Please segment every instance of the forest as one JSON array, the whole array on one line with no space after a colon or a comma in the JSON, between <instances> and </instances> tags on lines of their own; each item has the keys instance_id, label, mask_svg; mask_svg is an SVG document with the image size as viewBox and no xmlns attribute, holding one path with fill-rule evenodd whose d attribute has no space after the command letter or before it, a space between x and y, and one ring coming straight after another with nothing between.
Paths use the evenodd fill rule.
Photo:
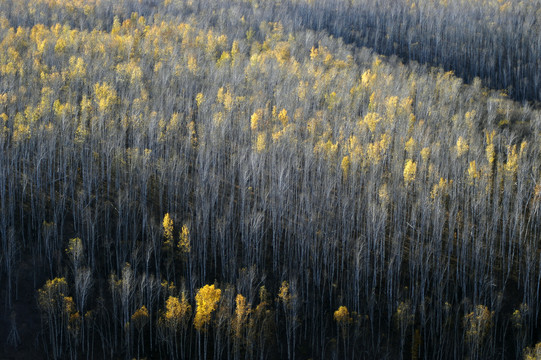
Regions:
<instances>
[{"instance_id":1,"label":"forest","mask_svg":"<svg viewBox=\"0 0 541 360\"><path fill-rule=\"evenodd\" d=\"M0 359L293 359L541 359L541 1L531 0L1 0L0 5Z\"/></svg>"}]
</instances>

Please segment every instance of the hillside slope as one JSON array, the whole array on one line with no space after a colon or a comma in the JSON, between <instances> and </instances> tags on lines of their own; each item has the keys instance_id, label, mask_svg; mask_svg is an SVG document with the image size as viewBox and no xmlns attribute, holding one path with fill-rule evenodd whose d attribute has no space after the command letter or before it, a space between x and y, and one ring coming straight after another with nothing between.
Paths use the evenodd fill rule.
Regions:
<instances>
[{"instance_id":1,"label":"hillside slope","mask_svg":"<svg viewBox=\"0 0 541 360\"><path fill-rule=\"evenodd\" d=\"M540 267L539 250L541 112L509 99L505 92L486 89L478 78L467 84L451 72L376 54L371 49L349 45L321 30L293 29L291 24L273 21L279 7L249 2L123 2L97 1L81 2L8 0L0 22L0 257L4 354L20 358L35 350L54 358L421 358L425 359L519 357L538 340Z\"/></svg>"}]
</instances>

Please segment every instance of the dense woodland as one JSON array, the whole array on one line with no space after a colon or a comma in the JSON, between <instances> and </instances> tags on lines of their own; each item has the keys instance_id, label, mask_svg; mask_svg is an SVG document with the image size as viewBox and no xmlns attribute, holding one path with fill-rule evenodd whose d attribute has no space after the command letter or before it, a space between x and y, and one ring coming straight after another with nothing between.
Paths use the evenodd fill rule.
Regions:
<instances>
[{"instance_id":1,"label":"dense woodland","mask_svg":"<svg viewBox=\"0 0 541 360\"><path fill-rule=\"evenodd\" d=\"M541 115L537 101L541 96L541 5L538 1L326 0L155 0L133 1L95 0L0 0L0 358L96 359L541 359L541 242Z\"/></svg>"}]
</instances>

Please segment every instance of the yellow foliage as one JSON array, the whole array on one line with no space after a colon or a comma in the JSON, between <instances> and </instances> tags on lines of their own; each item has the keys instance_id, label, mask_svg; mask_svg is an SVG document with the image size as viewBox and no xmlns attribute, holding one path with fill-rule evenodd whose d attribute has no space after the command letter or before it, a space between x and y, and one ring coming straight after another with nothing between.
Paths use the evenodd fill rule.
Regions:
<instances>
[{"instance_id":1,"label":"yellow foliage","mask_svg":"<svg viewBox=\"0 0 541 360\"><path fill-rule=\"evenodd\" d=\"M13 141L17 143L21 141L30 139L31 135L30 129L29 125L24 124L20 123L14 123L13 130ZM17 116L14 118L17 119Z\"/></svg>"},{"instance_id":2,"label":"yellow foliage","mask_svg":"<svg viewBox=\"0 0 541 360\"><path fill-rule=\"evenodd\" d=\"M51 280L47 280L43 288L38 290L38 304L41 310L49 313L53 311L57 306L61 305L63 306L64 299L64 295L67 291L68 285L65 278L55 278Z\"/></svg>"},{"instance_id":3,"label":"yellow foliage","mask_svg":"<svg viewBox=\"0 0 541 360\"><path fill-rule=\"evenodd\" d=\"M524 155L526 151L527 145L528 145L527 141L523 140L520 147L519 154L519 158L522 158Z\"/></svg>"},{"instance_id":4,"label":"yellow foliage","mask_svg":"<svg viewBox=\"0 0 541 360\"><path fill-rule=\"evenodd\" d=\"M391 96L386 99L386 114L389 121L393 121L394 119L395 113L397 109L398 101L398 97L396 96Z\"/></svg>"},{"instance_id":5,"label":"yellow foliage","mask_svg":"<svg viewBox=\"0 0 541 360\"><path fill-rule=\"evenodd\" d=\"M513 327L517 328L521 328L522 326L522 317L519 310L517 308L513 313L511 319L512 319Z\"/></svg>"},{"instance_id":6,"label":"yellow foliage","mask_svg":"<svg viewBox=\"0 0 541 360\"><path fill-rule=\"evenodd\" d=\"M338 98L336 92L335 93L334 91L329 94L327 94L325 95L325 99L328 105L327 106L327 107L329 110L333 110L335 106L338 101Z\"/></svg>"},{"instance_id":7,"label":"yellow foliage","mask_svg":"<svg viewBox=\"0 0 541 360\"><path fill-rule=\"evenodd\" d=\"M82 144L90 133L86 127L85 123L82 120L77 127L76 131L75 132L75 137L74 142L78 144Z\"/></svg>"},{"instance_id":8,"label":"yellow foliage","mask_svg":"<svg viewBox=\"0 0 541 360\"><path fill-rule=\"evenodd\" d=\"M440 178L439 183L434 185L431 192L431 199L435 199L448 194L449 188L452 185L453 181L442 178Z\"/></svg>"},{"instance_id":9,"label":"yellow foliage","mask_svg":"<svg viewBox=\"0 0 541 360\"><path fill-rule=\"evenodd\" d=\"M59 38L56 43L54 49L55 53L63 53L67 45L67 44L64 38Z\"/></svg>"},{"instance_id":10,"label":"yellow foliage","mask_svg":"<svg viewBox=\"0 0 541 360\"><path fill-rule=\"evenodd\" d=\"M333 57L331 53L327 51L326 50L326 55L324 61L324 63L326 66L330 66L333 61Z\"/></svg>"},{"instance_id":11,"label":"yellow foliage","mask_svg":"<svg viewBox=\"0 0 541 360\"><path fill-rule=\"evenodd\" d=\"M325 142L321 140L315 145L314 149L314 153L323 155L327 160L333 159L338 150L338 143L333 143L330 139Z\"/></svg>"},{"instance_id":12,"label":"yellow foliage","mask_svg":"<svg viewBox=\"0 0 541 360\"><path fill-rule=\"evenodd\" d=\"M415 150L417 144L415 140L412 138L410 138L405 144L405 150L406 152L409 157L412 157L413 153Z\"/></svg>"},{"instance_id":13,"label":"yellow foliage","mask_svg":"<svg viewBox=\"0 0 541 360\"><path fill-rule=\"evenodd\" d=\"M514 311L511 317L511 320L514 328L518 329L522 328L524 319L523 320L524 316L527 316L530 311L529 307L526 303L522 303L519 308Z\"/></svg>"},{"instance_id":14,"label":"yellow foliage","mask_svg":"<svg viewBox=\"0 0 541 360\"><path fill-rule=\"evenodd\" d=\"M250 29L246 31L246 40L249 41L253 38L254 34L254 31L251 27Z\"/></svg>"},{"instance_id":15,"label":"yellow foliage","mask_svg":"<svg viewBox=\"0 0 541 360\"><path fill-rule=\"evenodd\" d=\"M412 113L410 113L409 116L408 129L408 133L410 133L413 129L415 124L416 118L414 114ZM421 123L422 125L422 122Z\"/></svg>"},{"instance_id":16,"label":"yellow foliage","mask_svg":"<svg viewBox=\"0 0 541 360\"><path fill-rule=\"evenodd\" d=\"M197 331L206 331L206 327L210 322L212 313L216 310L219 301L221 297L221 289L215 289L215 285L206 285L198 290L195 298L196 302L196 312L194 320L194 325Z\"/></svg>"},{"instance_id":17,"label":"yellow foliage","mask_svg":"<svg viewBox=\"0 0 541 360\"><path fill-rule=\"evenodd\" d=\"M272 138L275 142L280 140L286 133L292 129L292 125L286 125L283 129L276 131L272 133ZM295 140L294 138L293 140Z\"/></svg>"},{"instance_id":18,"label":"yellow foliage","mask_svg":"<svg viewBox=\"0 0 541 360\"><path fill-rule=\"evenodd\" d=\"M170 296L166 301L166 307L164 315L165 322L166 326L171 329L176 330L181 323L186 323L191 314L191 306L188 302L186 298L184 291L181 296L182 296L180 302L178 297Z\"/></svg>"},{"instance_id":19,"label":"yellow foliage","mask_svg":"<svg viewBox=\"0 0 541 360\"><path fill-rule=\"evenodd\" d=\"M28 118L33 118L32 122L38 119L41 113L45 114L49 112L52 101L54 94L53 90L50 87L46 86L42 88L40 104L36 112L33 112L30 107L26 107L25 114Z\"/></svg>"},{"instance_id":20,"label":"yellow foliage","mask_svg":"<svg viewBox=\"0 0 541 360\"><path fill-rule=\"evenodd\" d=\"M508 11L511 7L512 6L511 2L508 1L506 2L500 6L499 10L503 13Z\"/></svg>"},{"instance_id":21,"label":"yellow foliage","mask_svg":"<svg viewBox=\"0 0 541 360\"><path fill-rule=\"evenodd\" d=\"M457 157L460 157L464 154L469 150L469 146L465 140L462 136L460 136L457 141L456 146Z\"/></svg>"},{"instance_id":22,"label":"yellow foliage","mask_svg":"<svg viewBox=\"0 0 541 360\"><path fill-rule=\"evenodd\" d=\"M347 150L349 154L350 158L350 161L356 164L358 164L361 158L363 153L362 151L362 147L358 138L354 135L352 135L348 140L346 146L347 144Z\"/></svg>"},{"instance_id":23,"label":"yellow foliage","mask_svg":"<svg viewBox=\"0 0 541 360\"><path fill-rule=\"evenodd\" d=\"M378 113L370 112L365 115L365 116L363 120L364 122L372 133L375 132L377 124L381 121L381 118Z\"/></svg>"},{"instance_id":24,"label":"yellow foliage","mask_svg":"<svg viewBox=\"0 0 541 360\"><path fill-rule=\"evenodd\" d=\"M162 226L163 224L163 235L165 239L164 244L165 248L171 248L173 245L173 222L169 214L170 213L166 213L163 219Z\"/></svg>"},{"instance_id":25,"label":"yellow foliage","mask_svg":"<svg viewBox=\"0 0 541 360\"><path fill-rule=\"evenodd\" d=\"M477 179L479 176L479 172L477 171L476 162L475 160L474 160L469 163L468 174L468 179L471 185L472 184L473 184L476 178Z\"/></svg>"},{"instance_id":26,"label":"yellow foliage","mask_svg":"<svg viewBox=\"0 0 541 360\"><path fill-rule=\"evenodd\" d=\"M465 118L466 123L473 123L473 121L476 116L477 115L476 110L472 110L467 112L466 111ZM494 135L494 131L493 130L491 137L492 135L492 139ZM488 137L488 134L487 135Z\"/></svg>"},{"instance_id":27,"label":"yellow foliage","mask_svg":"<svg viewBox=\"0 0 541 360\"><path fill-rule=\"evenodd\" d=\"M427 162L430 155L430 148L428 147L424 147L421 151L420 153L421 157L425 163L426 162Z\"/></svg>"},{"instance_id":28,"label":"yellow foliage","mask_svg":"<svg viewBox=\"0 0 541 360\"><path fill-rule=\"evenodd\" d=\"M541 342L536 344L534 348L529 347L524 350L524 360L541 360Z\"/></svg>"},{"instance_id":29,"label":"yellow foliage","mask_svg":"<svg viewBox=\"0 0 541 360\"><path fill-rule=\"evenodd\" d=\"M76 311L75 304L72 297L68 296L62 296L62 307L64 319L67 319L67 326L69 331L73 333L77 333L79 329L80 313Z\"/></svg>"},{"instance_id":30,"label":"yellow foliage","mask_svg":"<svg viewBox=\"0 0 541 360\"><path fill-rule=\"evenodd\" d=\"M68 330L73 336L77 335L80 329L81 317L79 312L77 311L71 313L65 314L68 315Z\"/></svg>"},{"instance_id":31,"label":"yellow foliage","mask_svg":"<svg viewBox=\"0 0 541 360\"><path fill-rule=\"evenodd\" d=\"M310 59L313 61L318 58L319 52L317 47L316 49L313 45L310 51Z\"/></svg>"},{"instance_id":32,"label":"yellow foliage","mask_svg":"<svg viewBox=\"0 0 541 360\"><path fill-rule=\"evenodd\" d=\"M487 145L485 150L486 154L486 157L490 165L494 162L495 156L495 148L493 142L495 131L490 132L490 134L487 130L486 135L486 139Z\"/></svg>"},{"instance_id":33,"label":"yellow foliage","mask_svg":"<svg viewBox=\"0 0 541 360\"><path fill-rule=\"evenodd\" d=\"M175 286L173 281L169 282L167 280L163 280L160 285L165 293L168 294L175 293L176 291L176 286Z\"/></svg>"},{"instance_id":34,"label":"yellow foliage","mask_svg":"<svg viewBox=\"0 0 541 360\"><path fill-rule=\"evenodd\" d=\"M297 89L297 94L299 98L299 100L304 101L306 97L306 93L308 85L309 84L305 81L300 81L298 86Z\"/></svg>"},{"instance_id":35,"label":"yellow foliage","mask_svg":"<svg viewBox=\"0 0 541 360\"><path fill-rule=\"evenodd\" d=\"M464 324L466 331L465 335L466 339L469 343L477 344L481 343L486 336L493 325L492 319L495 312L490 312L486 306L482 305L477 305L474 311L468 314L464 318Z\"/></svg>"},{"instance_id":36,"label":"yellow foliage","mask_svg":"<svg viewBox=\"0 0 541 360\"><path fill-rule=\"evenodd\" d=\"M276 58L279 64L282 65L286 63L290 58L290 45L286 42L283 41L276 44L274 52Z\"/></svg>"},{"instance_id":37,"label":"yellow foliage","mask_svg":"<svg viewBox=\"0 0 541 360\"><path fill-rule=\"evenodd\" d=\"M287 110L286 109L282 109L278 115L278 118L280 122L281 122L283 126L286 126L288 124L289 120L289 118L287 114Z\"/></svg>"},{"instance_id":38,"label":"yellow foliage","mask_svg":"<svg viewBox=\"0 0 541 360\"><path fill-rule=\"evenodd\" d=\"M343 177L346 178L348 177L351 161L350 162L350 157L346 155L347 156L344 156L341 163L341 167L343 172Z\"/></svg>"},{"instance_id":39,"label":"yellow foliage","mask_svg":"<svg viewBox=\"0 0 541 360\"><path fill-rule=\"evenodd\" d=\"M68 246L65 250L68 255L73 262L77 262L77 263L81 261L83 256L84 256L82 240L79 238L73 238L69 240Z\"/></svg>"},{"instance_id":40,"label":"yellow foliage","mask_svg":"<svg viewBox=\"0 0 541 360\"><path fill-rule=\"evenodd\" d=\"M8 75L15 75L17 71L17 69L12 61L9 61L8 63L4 65L5 64L0 65L0 74L7 76Z\"/></svg>"},{"instance_id":41,"label":"yellow foliage","mask_svg":"<svg viewBox=\"0 0 541 360\"><path fill-rule=\"evenodd\" d=\"M417 166L415 162L410 159L408 159L405 164L403 173L404 179L406 185L414 181L416 176Z\"/></svg>"},{"instance_id":42,"label":"yellow foliage","mask_svg":"<svg viewBox=\"0 0 541 360\"><path fill-rule=\"evenodd\" d=\"M266 134L261 132L257 134L257 137L255 147L256 152L260 153L264 151L266 148Z\"/></svg>"},{"instance_id":43,"label":"yellow foliage","mask_svg":"<svg viewBox=\"0 0 541 360\"><path fill-rule=\"evenodd\" d=\"M235 301L236 303L235 316L233 320L233 328L235 337L240 338L242 337L242 331L244 326L251 311L251 305L246 303L246 299L242 294L237 294Z\"/></svg>"},{"instance_id":44,"label":"yellow foliage","mask_svg":"<svg viewBox=\"0 0 541 360\"><path fill-rule=\"evenodd\" d=\"M189 253L191 250L190 235L188 227L185 223L182 227L180 234L180 239L177 246L181 251L183 253Z\"/></svg>"},{"instance_id":45,"label":"yellow foliage","mask_svg":"<svg viewBox=\"0 0 541 360\"><path fill-rule=\"evenodd\" d=\"M216 99L218 103L223 103L224 99L224 88L222 87L220 87L217 92L217 94Z\"/></svg>"},{"instance_id":46,"label":"yellow foliage","mask_svg":"<svg viewBox=\"0 0 541 360\"><path fill-rule=\"evenodd\" d=\"M413 111L412 104L413 104L413 100L412 98L408 96L409 97L404 98L400 101L399 108L399 113L408 114L414 115L410 113Z\"/></svg>"},{"instance_id":47,"label":"yellow foliage","mask_svg":"<svg viewBox=\"0 0 541 360\"><path fill-rule=\"evenodd\" d=\"M377 56L376 56L372 63L372 69L373 67L376 71L379 68L382 62L381 58Z\"/></svg>"},{"instance_id":48,"label":"yellow foliage","mask_svg":"<svg viewBox=\"0 0 541 360\"><path fill-rule=\"evenodd\" d=\"M250 127L253 131L257 130L259 123L263 116L263 109L258 109L251 115Z\"/></svg>"},{"instance_id":49,"label":"yellow foliage","mask_svg":"<svg viewBox=\"0 0 541 360\"><path fill-rule=\"evenodd\" d=\"M361 79L361 83L363 87L367 88L371 87L374 83L376 78L376 74L372 73L373 72L369 69L362 74Z\"/></svg>"},{"instance_id":50,"label":"yellow foliage","mask_svg":"<svg viewBox=\"0 0 541 360\"><path fill-rule=\"evenodd\" d=\"M344 326L351 323L352 322L352 318L346 306L340 306L334 313L334 319L340 326Z\"/></svg>"},{"instance_id":51,"label":"yellow foliage","mask_svg":"<svg viewBox=\"0 0 541 360\"><path fill-rule=\"evenodd\" d=\"M221 67L227 65L231 59L230 53L227 51L223 51L219 59L217 60L216 65L217 67Z\"/></svg>"},{"instance_id":52,"label":"yellow foliage","mask_svg":"<svg viewBox=\"0 0 541 360\"><path fill-rule=\"evenodd\" d=\"M374 111L376 108L377 107L376 96L375 92L371 92L373 93L370 95L368 107L368 111Z\"/></svg>"},{"instance_id":53,"label":"yellow foliage","mask_svg":"<svg viewBox=\"0 0 541 360\"><path fill-rule=\"evenodd\" d=\"M507 174L507 175L512 176L516 174L518 167L518 155L516 149L516 145L512 145L507 147L508 152L507 157L507 161L505 164L504 168Z\"/></svg>"},{"instance_id":54,"label":"yellow foliage","mask_svg":"<svg viewBox=\"0 0 541 360\"><path fill-rule=\"evenodd\" d=\"M86 65L81 57L77 57L73 56L69 58L70 78L73 79L83 79L86 75Z\"/></svg>"},{"instance_id":55,"label":"yellow foliage","mask_svg":"<svg viewBox=\"0 0 541 360\"><path fill-rule=\"evenodd\" d=\"M92 103L90 99L85 95L84 94L81 100L80 105L81 112L85 115L89 116L92 110Z\"/></svg>"},{"instance_id":56,"label":"yellow foliage","mask_svg":"<svg viewBox=\"0 0 541 360\"><path fill-rule=\"evenodd\" d=\"M198 67L197 60L193 55L189 55L188 57L187 64L188 69L191 73L195 75L197 72Z\"/></svg>"},{"instance_id":57,"label":"yellow foliage","mask_svg":"<svg viewBox=\"0 0 541 360\"><path fill-rule=\"evenodd\" d=\"M142 306L142 307L138 309L132 314L131 319L136 325L137 327L141 327L148 321L149 317L148 309L147 309L145 305Z\"/></svg>"},{"instance_id":58,"label":"yellow foliage","mask_svg":"<svg viewBox=\"0 0 541 360\"><path fill-rule=\"evenodd\" d=\"M366 153L367 157L369 161L372 165L377 165L382 160L382 156L384 155L386 151L388 146L389 146L390 138L388 134L383 134L380 139L380 141L373 142L368 144L368 147Z\"/></svg>"},{"instance_id":59,"label":"yellow foliage","mask_svg":"<svg viewBox=\"0 0 541 360\"><path fill-rule=\"evenodd\" d=\"M196 96L196 104L198 108L200 107L204 100L204 95L202 93L198 93Z\"/></svg>"},{"instance_id":60,"label":"yellow foliage","mask_svg":"<svg viewBox=\"0 0 541 360\"><path fill-rule=\"evenodd\" d=\"M116 90L111 86L105 82L101 83L96 83L94 86L95 100L97 104L100 111L103 112L110 110L114 104L116 104L118 101Z\"/></svg>"},{"instance_id":61,"label":"yellow foliage","mask_svg":"<svg viewBox=\"0 0 541 360\"><path fill-rule=\"evenodd\" d=\"M238 40L234 40L232 44L231 50L230 52L232 57L235 58L235 57L239 52L239 47Z\"/></svg>"},{"instance_id":62,"label":"yellow foliage","mask_svg":"<svg viewBox=\"0 0 541 360\"><path fill-rule=\"evenodd\" d=\"M284 304L284 305L288 305L291 300L291 295L289 291L289 284L287 281L283 281L279 290L278 297Z\"/></svg>"},{"instance_id":63,"label":"yellow foliage","mask_svg":"<svg viewBox=\"0 0 541 360\"><path fill-rule=\"evenodd\" d=\"M137 62L133 61L126 62L120 63L116 66L116 71L118 74L120 79L130 82L130 84L135 84L140 83L141 79L142 79L143 73L140 67Z\"/></svg>"},{"instance_id":64,"label":"yellow foliage","mask_svg":"<svg viewBox=\"0 0 541 360\"><path fill-rule=\"evenodd\" d=\"M67 117L74 112L74 107L70 104L68 103L62 104L58 99L54 101L53 106L53 111L56 117L63 119Z\"/></svg>"},{"instance_id":65,"label":"yellow foliage","mask_svg":"<svg viewBox=\"0 0 541 360\"><path fill-rule=\"evenodd\" d=\"M235 100L232 93L229 90L224 94L223 101L224 108L228 111L231 111Z\"/></svg>"},{"instance_id":66,"label":"yellow foliage","mask_svg":"<svg viewBox=\"0 0 541 360\"><path fill-rule=\"evenodd\" d=\"M196 125L194 121L192 121L187 124L187 127L188 133L191 137L191 143L193 147L196 147L198 143L197 133L196 129Z\"/></svg>"}]
</instances>

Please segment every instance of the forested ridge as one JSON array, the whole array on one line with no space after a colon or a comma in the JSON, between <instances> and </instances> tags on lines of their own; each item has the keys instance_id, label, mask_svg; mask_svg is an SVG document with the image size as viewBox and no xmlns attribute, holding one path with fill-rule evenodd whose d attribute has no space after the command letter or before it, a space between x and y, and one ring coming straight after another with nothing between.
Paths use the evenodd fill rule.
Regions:
<instances>
[{"instance_id":1,"label":"forested ridge","mask_svg":"<svg viewBox=\"0 0 541 360\"><path fill-rule=\"evenodd\" d=\"M535 1L367 1L242 0L220 1L7 0L0 2L0 358L103 359L281 359L532 359L541 358L540 301L541 113L539 109L539 3Z\"/></svg>"}]
</instances>

